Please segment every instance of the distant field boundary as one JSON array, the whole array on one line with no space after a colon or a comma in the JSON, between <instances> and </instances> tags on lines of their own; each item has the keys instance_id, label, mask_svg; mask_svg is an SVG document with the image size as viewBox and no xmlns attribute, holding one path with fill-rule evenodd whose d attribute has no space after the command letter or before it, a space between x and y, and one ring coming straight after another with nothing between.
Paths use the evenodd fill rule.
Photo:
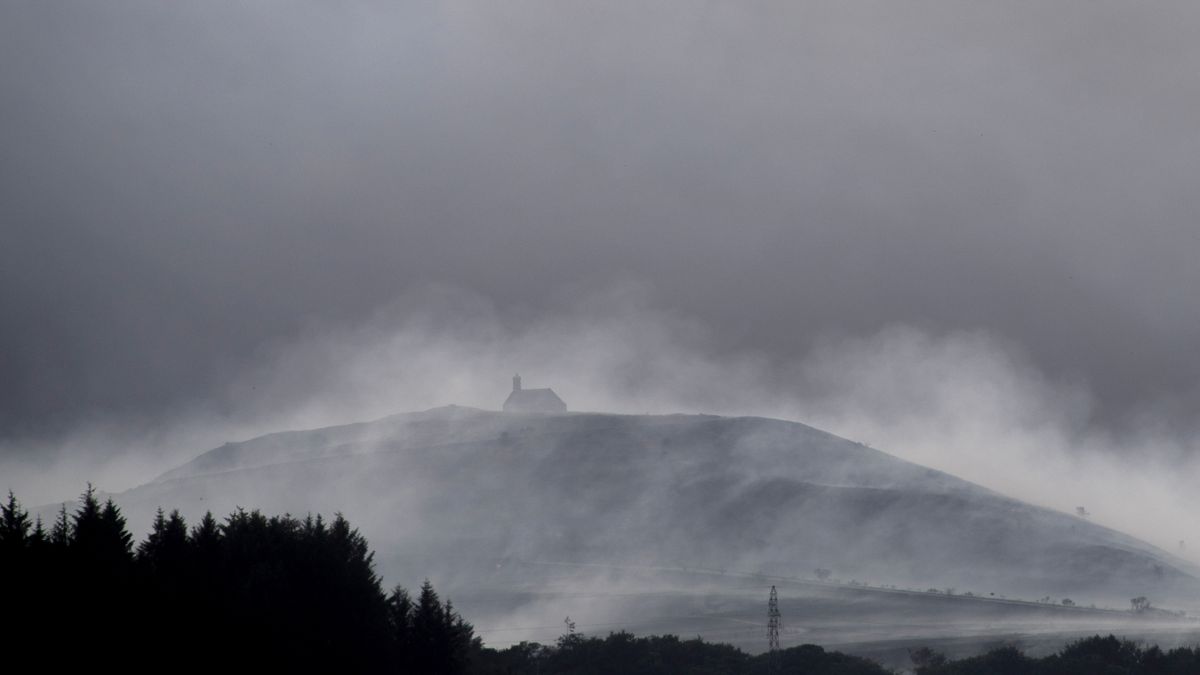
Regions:
<instances>
[{"instance_id":1,"label":"distant field boundary","mask_svg":"<svg viewBox=\"0 0 1200 675\"><path fill-rule=\"evenodd\" d=\"M838 580L823 581L809 578L705 568L650 565L629 565L587 562L515 560L507 559L509 563L570 568L587 568L679 574L689 574L762 581L825 591L851 592L858 594L873 594L945 600L967 603L1013 606L1044 612L1048 611L1073 615L1095 615L1167 623L1200 623L1200 619L1157 608L1146 612L1136 613L1130 610L1062 604L973 594L948 593L936 590L919 590L846 582Z\"/></svg>"}]
</instances>

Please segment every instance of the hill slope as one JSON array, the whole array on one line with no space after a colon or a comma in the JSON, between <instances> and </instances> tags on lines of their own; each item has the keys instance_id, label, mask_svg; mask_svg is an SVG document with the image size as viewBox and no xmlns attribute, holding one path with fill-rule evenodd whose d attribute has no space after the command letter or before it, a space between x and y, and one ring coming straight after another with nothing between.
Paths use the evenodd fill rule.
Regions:
<instances>
[{"instance_id":1,"label":"hill slope","mask_svg":"<svg viewBox=\"0 0 1200 675\"><path fill-rule=\"evenodd\" d=\"M481 573L508 559L697 567L804 576L820 565L842 578L1012 594L1128 598L1131 594L1166 595L1194 592L1197 582L1166 554L1138 540L1071 516L1014 500L981 487L797 423L766 419L685 415L637 416L601 414L517 415L450 406L358 424L274 434L217 448L117 498L138 525L157 505L178 506L193 518L208 508L219 514L238 506L293 513L342 511L361 526L378 550L383 573L394 579L429 574L483 584Z\"/></svg>"}]
</instances>

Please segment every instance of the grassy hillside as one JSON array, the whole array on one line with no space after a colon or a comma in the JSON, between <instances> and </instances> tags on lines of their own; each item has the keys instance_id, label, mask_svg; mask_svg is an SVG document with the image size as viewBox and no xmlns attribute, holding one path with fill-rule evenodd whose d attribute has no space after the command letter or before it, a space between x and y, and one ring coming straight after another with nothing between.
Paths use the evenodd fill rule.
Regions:
<instances>
[{"instance_id":1,"label":"grassy hillside","mask_svg":"<svg viewBox=\"0 0 1200 675\"><path fill-rule=\"evenodd\" d=\"M517 415L450 407L359 424L274 434L217 448L145 485L116 496L136 529L161 504L176 505L192 518L209 509L221 514L237 506L297 514L341 511L358 523L376 546L382 573L412 586L428 575L453 595L477 594L490 588L535 586L542 581L538 568L513 562L593 563L691 568L808 578L820 567L841 580L1031 598L1052 597L1118 605L1139 594L1165 605L1196 597L1198 582L1166 554L1138 540L1069 515L1026 504L956 478L800 424L768 419L686 415L636 416L598 414ZM608 588L620 583L615 567L603 573L580 567L580 586L602 576Z\"/></svg>"}]
</instances>

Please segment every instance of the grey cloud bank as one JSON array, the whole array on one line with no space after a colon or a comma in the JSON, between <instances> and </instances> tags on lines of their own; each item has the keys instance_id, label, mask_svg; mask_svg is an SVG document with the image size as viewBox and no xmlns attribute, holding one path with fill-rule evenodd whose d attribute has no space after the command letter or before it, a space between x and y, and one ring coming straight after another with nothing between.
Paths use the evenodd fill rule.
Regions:
<instances>
[{"instance_id":1,"label":"grey cloud bank","mask_svg":"<svg viewBox=\"0 0 1200 675\"><path fill-rule=\"evenodd\" d=\"M700 320L656 307L643 287L625 286L607 292L567 296L561 310L542 315L507 312L476 295L442 288L411 294L365 324L318 332L279 348L228 383L229 413L200 407L175 411L152 433L117 425L78 428L65 442L44 448L36 458L7 460L0 469L34 504L69 498L88 478L109 491L133 487L222 443L287 429L309 429L453 403L496 410L509 392L511 372L519 369L529 382L553 387L574 409L634 413L700 412L795 419L1028 501L1070 513L1084 505L1097 523L1124 530L1174 552L1179 540L1192 540L1198 525L1188 497L1198 471L1194 444L1152 426L1122 438L1090 423L1093 402L1085 388L1046 377L1013 345L982 332L932 333L897 324L866 338L825 340L798 360L779 360L754 351L730 353Z\"/></svg>"},{"instance_id":2,"label":"grey cloud bank","mask_svg":"<svg viewBox=\"0 0 1200 675\"><path fill-rule=\"evenodd\" d=\"M0 7L0 428L7 475L43 493L74 492L85 477L135 481L219 441L295 425L314 426L450 402L498 407L513 367L554 387L576 409L738 411L800 419L1031 499L1073 501L1158 543L1184 537L1154 530L1191 465L1193 421L1200 406L1198 214L1200 11L1193 3L1061 3L979 6L960 3L562 4L79 3L9 2ZM1101 489L1142 474L1152 516L1102 506ZM469 290L413 301L413 290L432 282ZM601 291L629 277L653 289ZM1087 468L1113 479L1087 485ZM1021 467L1056 457L1042 473Z\"/></svg>"}]
</instances>

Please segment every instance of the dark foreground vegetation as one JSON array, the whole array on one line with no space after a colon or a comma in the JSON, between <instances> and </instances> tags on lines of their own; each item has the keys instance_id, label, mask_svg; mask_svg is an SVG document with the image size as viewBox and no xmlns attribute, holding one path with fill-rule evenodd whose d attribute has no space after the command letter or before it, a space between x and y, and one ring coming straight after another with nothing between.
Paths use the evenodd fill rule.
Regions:
<instances>
[{"instance_id":1,"label":"dark foreground vegetation","mask_svg":"<svg viewBox=\"0 0 1200 675\"><path fill-rule=\"evenodd\" d=\"M141 672L369 672L464 673L471 653L480 649L471 627L426 582L415 599L400 588L384 593L366 541L340 514L328 523L319 516L300 519L237 510L219 524L210 513L190 529L178 513L159 513L147 538L135 547L119 509L111 500L100 504L89 486L73 515L63 509L49 528L30 519L10 493L0 518L0 578L5 579L0 626L1 673L20 656L33 658L40 666L29 671L63 672L66 666L112 667Z\"/></svg>"},{"instance_id":2,"label":"dark foreground vegetation","mask_svg":"<svg viewBox=\"0 0 1200 675\"><path fill-rule=\"evenodd\" d=\"M979 656L953 661L948 661L937 653L925 649L912 652L917 675L1180 675L1200 673L1200 647L1180 648L1164 651L1154 645L1146 646L1110 635L1106 637L1095 636L1071 643L1055 654L1041 658L1029 658L1014 646L1002 647Z\"/></svg>"},{"instance_id":3,"label":"dark foreground vegetation","mask_svg":"<svg viewBox=\"0 0 1200 675\"><path fill-rule=\"evenodd\" d=\"M110 500L100 504L90 486L73 514L63 509L49 527L31 520L12 494L0 508L0 579L4 579L0 615L0 672L23 662L29 671L59 672L71 667L132 672L374 672L499 675L606 674L654 675L672 673L727 674L805 673L811 675L874 675L889 672L871 661L806 645L754 657L732 646L667 636L637 637L621 631L603 638L567 633L553 645L524 643L502 650L484 648L471 627L426 581L415 598L398 586L387 594L374 570L367 542L340 514L329 523L319 516L301 519L237 510L219 523L210 513L190 529L178 513L159 513L147 538L135 546L120 510ZM911 653L919 675L1120 675L1200 673L1200 649L1162 650L1099 636L1073 643L1054 655L1035 660L1011 646L955 662L925 648Z\"/></svg>"},{"instance_id":4,"label":"dark foreground vegetation","mask_svg":"<svg viewBox=\"0 0 1200 675\"><path fill-rule=\"evenodd\" d=\"M554 647L521 645L498 652L487 650L481 673L500 674L566 673L581 674L625 673L647 675L665 675L669 673L726 673L744 675L775 673L814 675L888 675L888 670L867 659L826 651L816 645L803 645L778 652L773 665L770 655L750 656L734 647L695 640L681 641L673 636L636 638L626 633L615 633L603 639L566 636ZM1155 646L1145 646L1111 636L1094 636L1070 644L1056 654L1040 658L1027 657L1016 647L1003 647L975 657L952 661L926 648L912 651L913 668L917 675L1195 675L1200 673L1200 648L1182 648L1164 651Z\"/></svg>"}]
</instances>

